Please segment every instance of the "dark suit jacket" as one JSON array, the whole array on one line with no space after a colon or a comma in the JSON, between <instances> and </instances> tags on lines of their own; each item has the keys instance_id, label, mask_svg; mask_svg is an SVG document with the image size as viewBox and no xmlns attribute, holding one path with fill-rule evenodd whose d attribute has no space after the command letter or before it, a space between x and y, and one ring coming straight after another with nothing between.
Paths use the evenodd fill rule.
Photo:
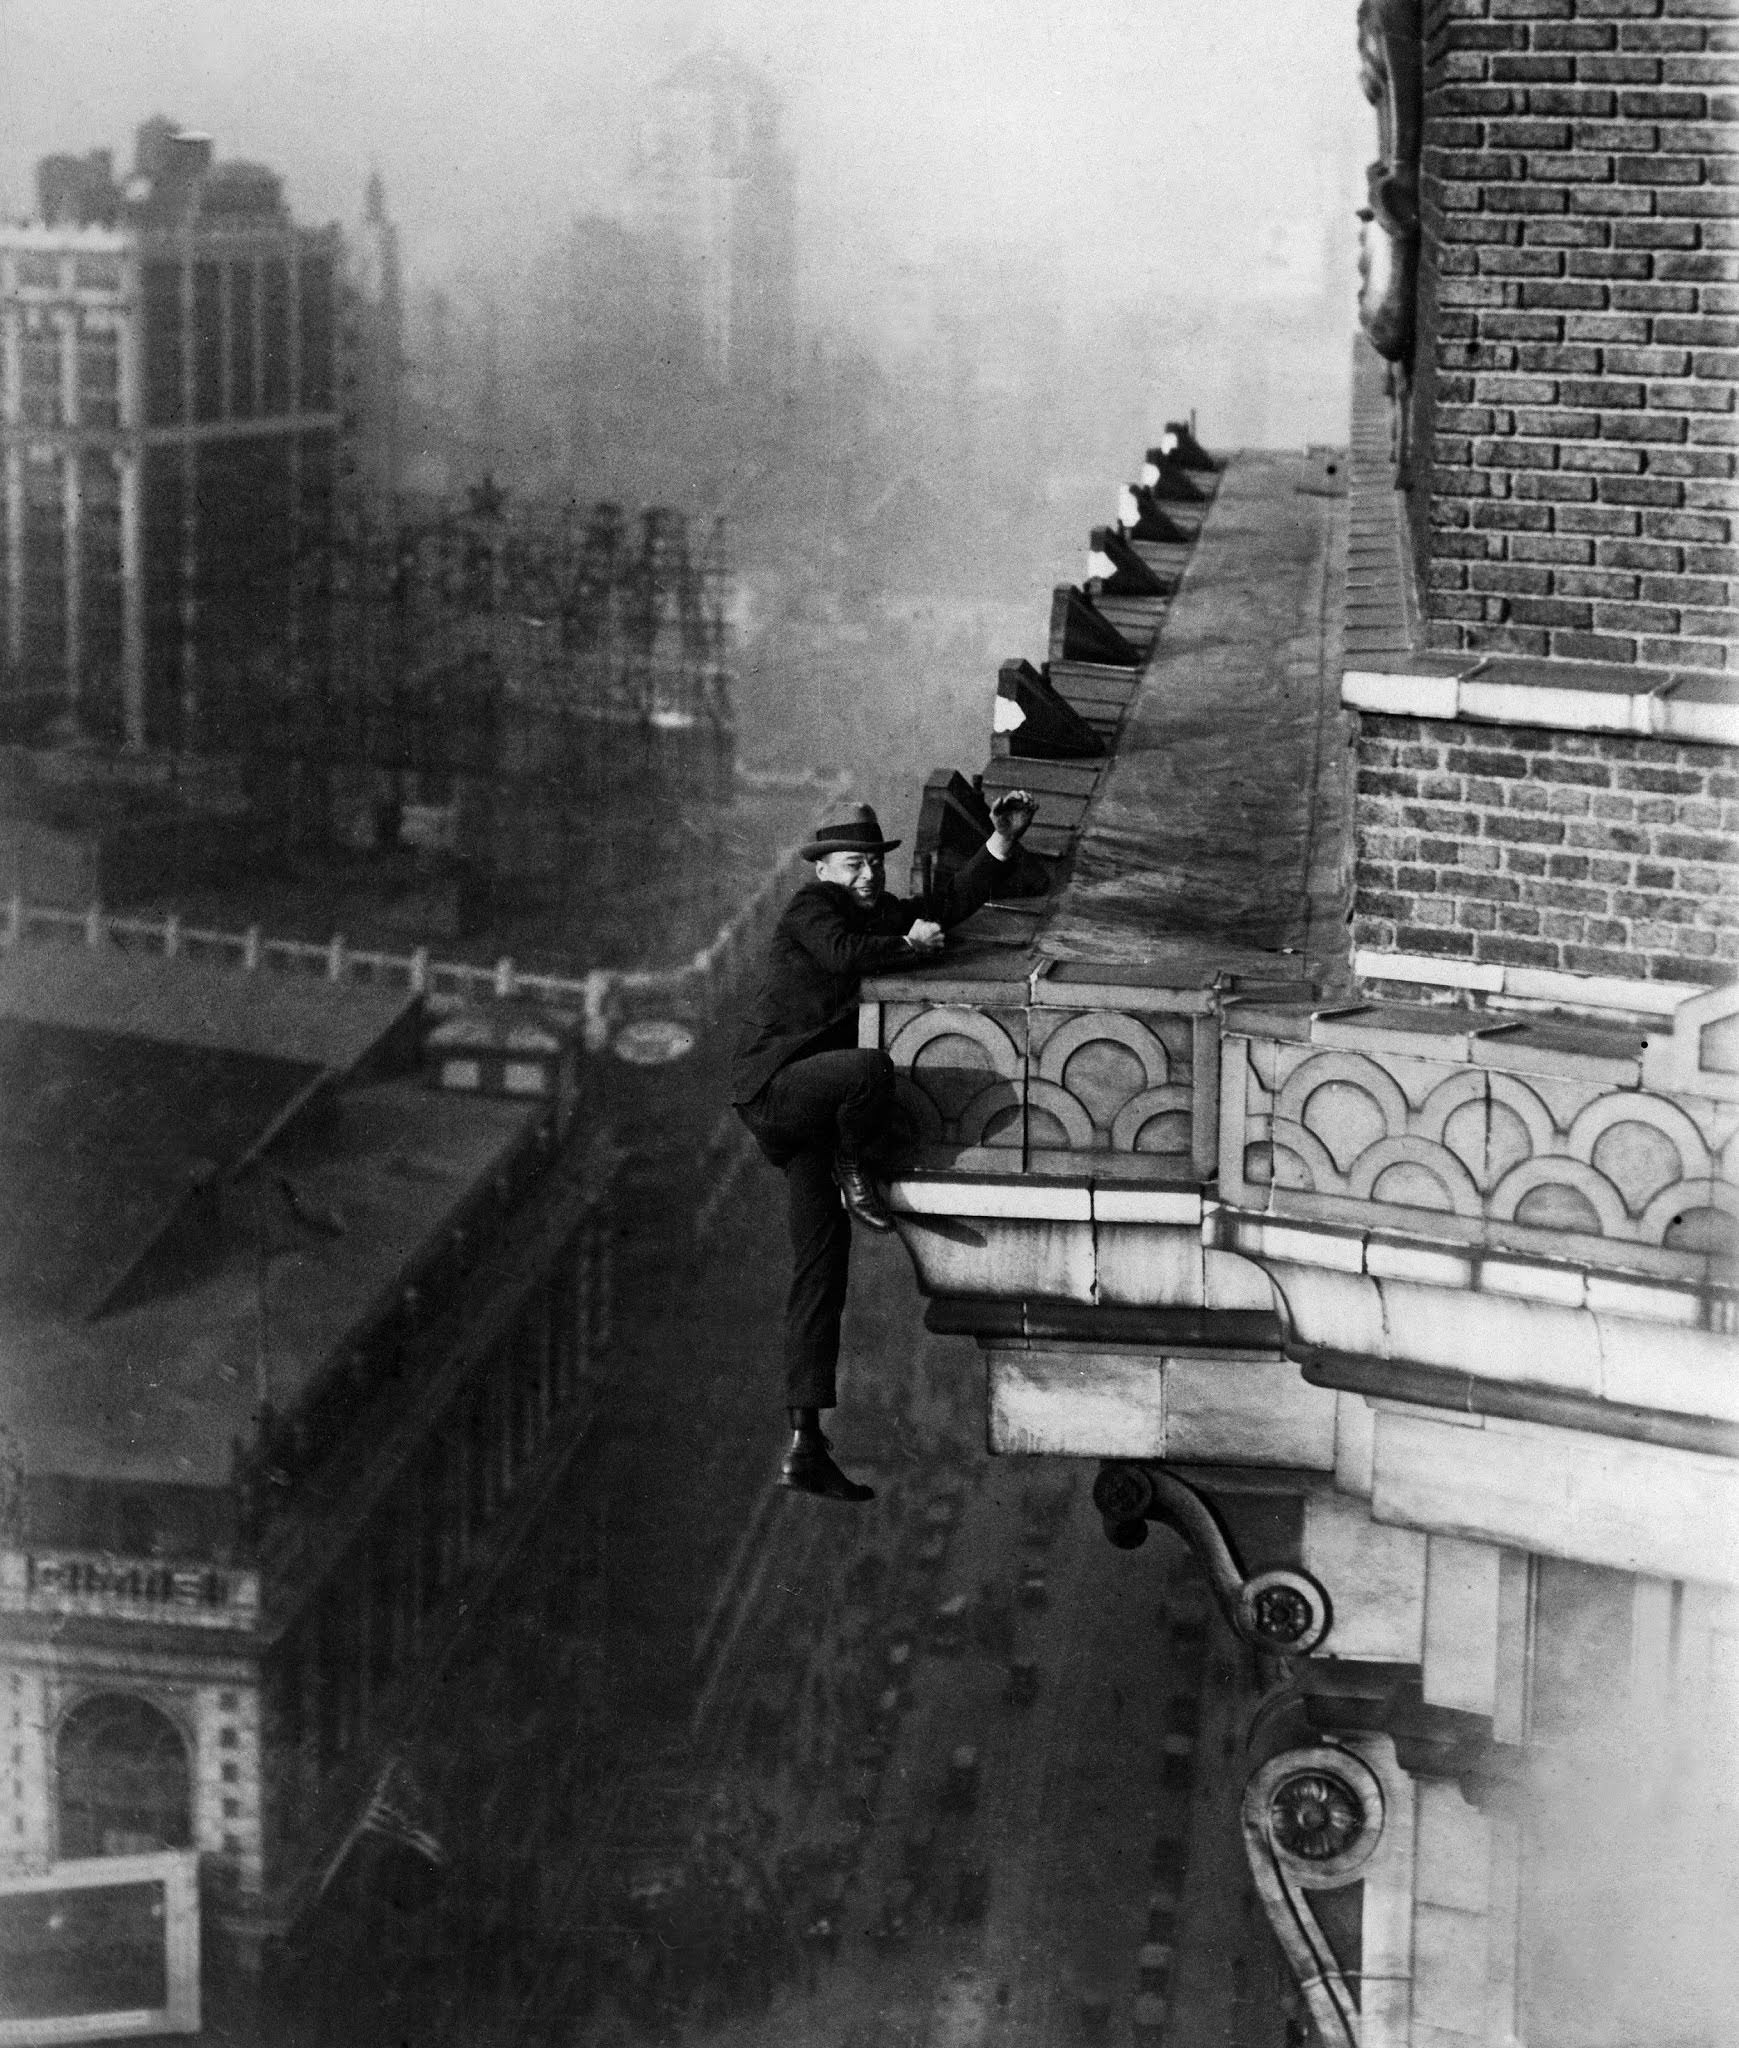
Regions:
<instances>
[{"instance_id":1,"label":"dark suit jacket","mask_svg":"<svg viewBox=\"0 0 1739 2048\"><path fill-rule=\"evenodd\" d=\"M731 1102L750 1102L785 1065L815 1052L852 1048L857 1043L856 1006L863 976L918 963L924 958L906 944L904 935L914 921L923 918L946 927L959 923L986 902L1009 866L981 847L942 890L915 900L884 895L872 910L864 911L845 888L816 880L805 884L790 901L771 938L766 972L738 1040L731 1074Z\"/></svg>"}]
</instances>

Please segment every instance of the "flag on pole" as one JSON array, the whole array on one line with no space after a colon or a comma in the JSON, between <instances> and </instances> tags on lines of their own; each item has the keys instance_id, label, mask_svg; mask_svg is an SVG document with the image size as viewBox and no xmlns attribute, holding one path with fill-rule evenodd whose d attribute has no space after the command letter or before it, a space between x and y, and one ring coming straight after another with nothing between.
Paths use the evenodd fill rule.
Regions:
<instances>
[{"instance_id":1,"label":"flag on pole","mask_svg":"<svg viewBox=\"0 0 1739 2048\"><path fill-rule=\"evenodd\" d=\"M440 1838L434 1804L402 1756L394 1755L383 1765L370 1799L327 1868L319 1890L323 1895L345 1864L353 1861L355 1882L405 1912L419 1911L434 1901L452 1864Z\"/></svg>"}]
</instances>

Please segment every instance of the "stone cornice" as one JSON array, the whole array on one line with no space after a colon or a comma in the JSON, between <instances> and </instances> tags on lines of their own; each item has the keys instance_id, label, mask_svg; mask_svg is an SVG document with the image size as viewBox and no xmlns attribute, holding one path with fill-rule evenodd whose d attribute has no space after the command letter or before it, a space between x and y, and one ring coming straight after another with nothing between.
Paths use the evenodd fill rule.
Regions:
<instances>
[{"instance_id":1,"label":"stone cornice","mask_svg":"<svg viewBox=\"0 0 1739 2048\"><path fill-rule=\"evenodd\" d=\"M1342 675L1341 702L1359 712L1446 721L1630 735L1694 744L1739 745L1739 681L1697 670L1648 670L1509 658L1449 664L1426 657L1373 667L1349 667Z\"/></svg>"}]
</instances>

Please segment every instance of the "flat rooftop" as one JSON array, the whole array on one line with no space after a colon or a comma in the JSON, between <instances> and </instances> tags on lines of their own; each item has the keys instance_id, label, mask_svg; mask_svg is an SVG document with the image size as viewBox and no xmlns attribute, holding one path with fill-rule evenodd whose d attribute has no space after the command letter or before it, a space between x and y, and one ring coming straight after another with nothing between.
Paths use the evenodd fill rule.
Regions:
<instances>
[{"instance_id":1,"label":"flat rooftop","mask_svg":"<svg viewBox=\"0 0 1739 2048\"><path fill-rule=\"evenodd\" d=\"M253 1438L262 1396L285 1411L443 1245L457 1216L529 1140L542 1108L437 1092L413 1074L379 1072L376 1056L406 1014L405 999L336 985L234 976L182 962L136 961L94 949L89 957L35 951L6 962L0 990L0 1420L18 1437L27 1476L212 1487L228 1484L234 1442ZM283 1029L271 1033L268 998L284 1000Z\"/></svg>"},{"instance_id":2,"label":"flat rooftop","mask_svg":"<svg viewBox=\"0 0 1739 2048\"><path fill-rule=\"evenodd\" d=\"M118 1033L0 1019L0 1299L48 1314L76 1318L100 1314L205 1184L233 1173L308 1096L322 1076L318 1066L208 1047L181 1046Z\"/></svg>"},{"instance_id":3,"label":"flat rooftop","mask_svg":"<svg viewBox=\"0 0 1739 2048\"><path fill-rule=\"evenodd\" d=\"M233 1443L253 1438L262 1382L279 1410L292 1407L344 1345L395 1298L407 1272L435 1256L460 1209L526 1141L540 1114L535 1108L435 1092L412 1080L358 1085L339 1095L331 1122L287 1132L265 1160L269 1172L226 1189L208 1264L158 1296L90 1322L47 1312L16 1300L0 1301L0 1418L21 1442L27 1475L218 1487L229 1483ZM341 1226L338 1232L297 1225L276 1181L288 1177L303 1210Z\"/></svg>"},{"instance_id":4,"label":"flat rooftop","mask_svg":"<svg viewBox=\"0 0 1739 2048\"><path fill-rule=\"evenodd\" d=\"M123 952L113 948L69 945L0 951L0 1020L122 1035L185 1048L209 1048L347 1073L363 1064L416 1006L406 991L347 987L339 1002L325 983L236 973L225 967Z\"/></svg>"}]
</instances>

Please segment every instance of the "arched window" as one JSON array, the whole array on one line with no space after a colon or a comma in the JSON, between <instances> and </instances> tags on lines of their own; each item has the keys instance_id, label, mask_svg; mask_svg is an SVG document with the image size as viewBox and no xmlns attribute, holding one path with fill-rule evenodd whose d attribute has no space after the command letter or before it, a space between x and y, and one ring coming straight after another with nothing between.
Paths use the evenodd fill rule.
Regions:
<instances>
[{"instance_id":1,"label":"arched window","mask_svg":"<svg viewBox=\"0 0 1739 2048\"><path fill-rule=\"evenodd\" d=\"M130 1695L102 1694L82 1702L63 1722L57 1746L58 1853L64 1858L133 1854L189 1846L192 1839L190 1774L185 1742L172 1721L146 1701Z\"/></svg>"}]
</instances>

